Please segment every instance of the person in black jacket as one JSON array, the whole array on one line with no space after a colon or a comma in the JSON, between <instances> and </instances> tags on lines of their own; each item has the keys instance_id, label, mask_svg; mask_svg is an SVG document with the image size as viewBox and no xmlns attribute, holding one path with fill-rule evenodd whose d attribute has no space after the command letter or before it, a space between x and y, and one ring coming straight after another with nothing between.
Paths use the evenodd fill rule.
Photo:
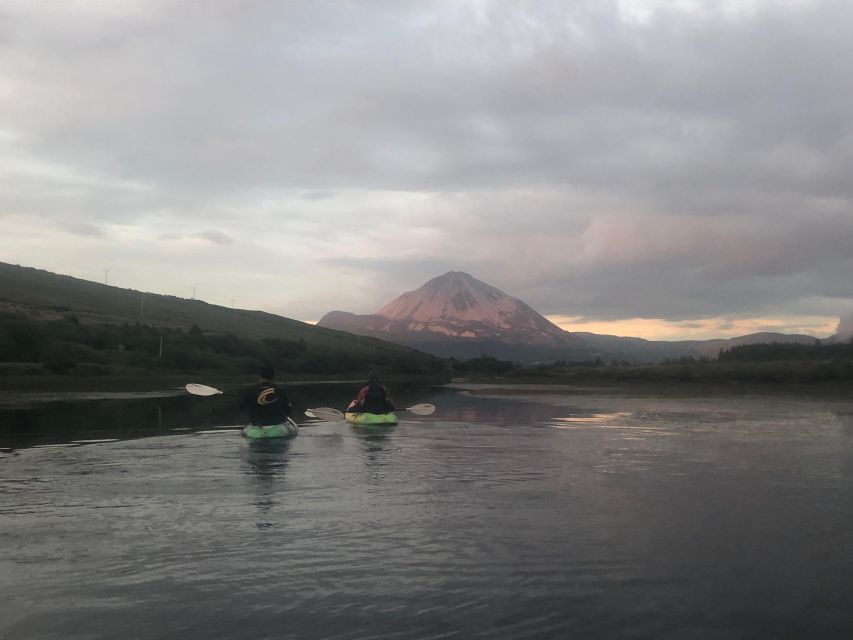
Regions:
<instances>
[{"instance_id":1,"label":"person in black jacket","mask_svg":"<svg viewBox=\"0 0 853 640\"><path fill-rule=\"evenodd\" d=\"M380 383L377 371L370 371L367 384L361 388L356 399L351 402L347 410L348 412L359 413L385 414L394 411L394 406L389 393L387 389Z\"/></svg>"},{"instance_id":2,"label":"person in black jacket","mask_svg":"<svg viewBox=\"0 0 853 640\"><path fill-rule=\"evenodd\" d=\"M251 424L257 426L266 426L284 423L290 415L291 404L283 390L273 382L275 372L271 366L262 366L259 371L259 382L243 394L239 406L240 411L248 409Z\"/></svg>"}]
</instances>

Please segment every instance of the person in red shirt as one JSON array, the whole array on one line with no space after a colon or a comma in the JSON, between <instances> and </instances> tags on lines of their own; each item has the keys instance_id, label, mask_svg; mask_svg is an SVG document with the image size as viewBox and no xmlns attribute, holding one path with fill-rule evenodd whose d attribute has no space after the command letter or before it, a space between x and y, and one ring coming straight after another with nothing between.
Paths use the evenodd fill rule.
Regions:
<instances>
[{"instance_id":1,"label":"person in red shirt","mask_svg":"<svg viewBox=\"0 0 853 640\"><path fill-rule=\"evenodd\" d=\"M358 413L386 414L394 411L394 406L389 393L387 389L380 383L377 371L370 371L367 384L361 388L355 400L350 403L347 412Z\"/></svg>"}]
</instances>

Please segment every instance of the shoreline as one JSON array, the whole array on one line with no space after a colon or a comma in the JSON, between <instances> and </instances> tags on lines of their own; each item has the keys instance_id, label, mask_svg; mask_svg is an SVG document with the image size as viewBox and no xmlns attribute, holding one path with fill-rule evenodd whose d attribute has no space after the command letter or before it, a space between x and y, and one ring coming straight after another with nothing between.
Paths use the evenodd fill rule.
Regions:
<instances>
[{"instance_id":1,"label":"shoreline","mask_svg":"<svg viewBox=\"0 0 853 640\"><path fill-rule=\"evenodd\" d=\"M587 382L578 381L555 380L547 382L539 381L521 381L507 378L473 379L456 379L443 387L476 395L490 396L535 395L602 395L684 397L713 397L778 396L782 395L834 399L853 399L853 381L784 382L702 381L607 381L593 378Z\"/></svg>"},{"instance_id":2,"label":"shoreline","mask_svg":"<svg viewBox=\"0 0 853 640\"><path fill-rule=\"evenodd\" d=\"M37 399L43 394L70 399L90 397L94 399L128 397L166 397L186 394L185 385L192 382L220 388L232 388L249 386L257 382L257 377L252 375L228 376L190 372L186 374L171 374L152 376L134 376L130 375L82 377L51 375L27 376L0 376L0 403L18 399ZM276 382L282 385L291 386L353 385L363 383L366 378L366 371L364 375L336 375L332 376L288 375L277 377ZM437 385L447 381L437 379L433 376L387 375L382 379L390 384L403 386L412 384Z\"/></svg>"},{"instance_id":3,"label":"shoreline","mask_svg":"<svg viewBox=\"0 0 853 640\"><path fill-rule=\"evenodd\" d=\"M449 380L432 376L404 375L385 375L382 380L394 386L430 385L477 394L487 393L491 395L540 394L624 395L727 396L794 394L800 396L832 397L837 396L853 397L853 380L799 381L685 380L628 380L604 379L593 376L588 379L571 378L529 379L510 377L459 377ZM221 388L232 388L251 385L257 380L253 375L220 375L202 372L182 374L168 374L152 376L137 376L131 375L78 377L55 375L21 376L0 376L0 401L18 398L35 398L44 393L65 396L119 397L123 396L164 397L184 394L186 383L194 382ZM314 386L363 383L364 375L313 376L309 375L286 375L276 378L279 384L292 386Z\"/></svg>"}]
</instances>

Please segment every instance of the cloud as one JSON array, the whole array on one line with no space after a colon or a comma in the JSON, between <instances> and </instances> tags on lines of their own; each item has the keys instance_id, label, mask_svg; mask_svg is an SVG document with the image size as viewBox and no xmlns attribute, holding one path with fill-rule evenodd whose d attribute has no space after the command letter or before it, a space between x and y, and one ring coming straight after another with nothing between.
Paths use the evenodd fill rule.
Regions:
<instances>
[{"instance_id":1,"label":"cloud","mask_svg":"<svg viewBox=\"0 0 853 640\"><path fill-rule=\"evenodd\" d=\"M829 335L835 319L831 317L819 316L783 316L771 318L751 317L734 318L729 316L704 318L688 321L674 321L652 318L630 318L614 321L601 321L584 317L551 316L547 318L567 331L586 332L608 335L639 336L652 340L704 340L718 338L731 338L761 332L771 332L806 335L821 337Z\"/></svg>"},{"instance_id":2,"label":"cloud","mask_svg":"<svg viewBox=\"0 0 853 640\"><path fill-rule=\"evenodd\" d=\"M619 186L657 191L688 178L705 187L747 180L741 161L766 180L810 179L799 160L786 166L785 157L821 144L814 169L827 168L826 138L847 120L842 105L806 99L835 94L846 75L836 62L816 77L808 71L840 51L850 33L842 24L833 25L816 10L791 10L734 24L724 15L671 14L643 25L625 23L612 3L579 3L571 9L539 4L534 11L499 1L466 10L438 2L432 12L408 4L359 7L359 21L343 3L334 10L302 2L279 8L252 2L239 18L233 5L165 11L95 14L79 10L43 25L25 41L40 56L26 60L30 76L18 114L35 106L34 100L58 98L69 111L62 116L37 109L27 119L80 155L81 145L113 155L121 169L176 187L201 184L208 188L246 184L423 189L470 188L503 180L515 185L537 181L604 186L620 175ZM192 39L179 37L191 20L195 27ZM95 29L110 29L110 37L92 37Z\"/></svg>"},{"instance_id":3,"label":"cloud","mask_svg":"<svg viewBox=\"0 0 853 640\"><path fill-rule=\"evenodd\" d=\"M523 299L545 313L615 320L645 317L673 322L709 317L836 316L851 299L853 185L846 174L853 161L853 92L848 47L853 35L853 5L837 2L589 0L569 3L447 2L314 3L64 3L48 12L22 2L4 6L0 26L0 162L0 214L9 230L0 245L3 258L28 264L31 246L43 246L40 267L97 274L109 260L116 274L133 272L153 289L188 288L171 274L197 270L192 282L226 300L236 291L254 305L314 320L333 307L365 312L447 270L462 269ZM255 274L258 255L277 266L274 288ZM99 245L97 231L119 241L121 253ZM80 246L53 231L56 226L79 236ZM199 282L207 272L217 277L209 289Z\"/></svg>"},{"instance_id":4,"label":"cloud","mask_svg":"<svg viewBox=\"0 0 853 640\"><path fill-rule=\"evenodd\" d=\"M234 244L233 238L223 232L215 230L209 230L200 232L186 233L165 233L158 236L161 250L171 253L184 254L193 254L207 252L214 247Z\"/></svg>"},{"instance_id":5,"label":"cloud","mask_svg":"<svg viewBox=\"0 0 853 640\"><path fill-rule=\"evenodd\" d=\"M73 234L78 236L98 239L107 237L107 234L103 228L90 224L81 222L69 221L61 224L61 227Z\"/></svg>"},{"instance_id":6,"label":"cloud","mask_svg":"<svg viewBox=\"0 0 853 640\"><path fill-rule=\"evenodd\" d=\"M853 339L853 313L850 313L840 318L835 330L834 334L838 336L839 339L846 340Z\"/></svg>"}]
</instances>

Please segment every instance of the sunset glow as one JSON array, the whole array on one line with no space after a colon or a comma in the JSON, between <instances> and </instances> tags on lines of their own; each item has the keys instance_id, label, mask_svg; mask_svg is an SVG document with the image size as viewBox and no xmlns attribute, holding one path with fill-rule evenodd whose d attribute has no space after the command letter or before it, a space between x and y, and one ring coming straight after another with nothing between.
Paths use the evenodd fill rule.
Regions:
<instances>
[{"instance_id":1,"label":"sunset glow","mask_svg":"<svg viewBox=\"0 0 853 640\"><path fill-rule=\"evenodd\" d=\"M735 337L760 332L771 332L808 335L823 339L834 333L838 323L838 317L814 316L792 316L780 318L742 318L720 317L675 321L651 318L634 318L610 321L588 319L578 316L549 315L545 317L567 331L595 333L609 335L638 337L650 340L700 340Z\"/></svg>"},{"instance_id":2,"label":"sunset glow","mask_svg":"<svg viewBox=\"0 0 853 640\"><path fill-rule=\"evenodd\" d=\"M12 2L0 9L0 261L79 277L123 287L266 311L297 319L318 319L334 309L370 315L397 296L447 271L464 271L548 314L567 329L668 340L716 338L766 330L826 337L853 308L853 221L849 183L851 111L849 44L853 36L853 3L824 0L630 0L567 2L312 3L308 2L62 2Z\"/></svg>"}]
</instances>

